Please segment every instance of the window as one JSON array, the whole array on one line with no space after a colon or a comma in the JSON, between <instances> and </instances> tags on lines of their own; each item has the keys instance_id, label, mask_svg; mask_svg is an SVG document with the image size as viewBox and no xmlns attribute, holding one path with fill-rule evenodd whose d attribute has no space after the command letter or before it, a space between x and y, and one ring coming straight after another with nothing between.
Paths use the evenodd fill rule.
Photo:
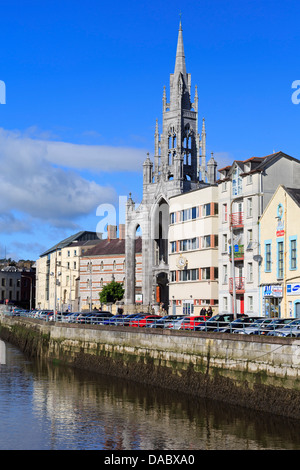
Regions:
<instances>
[{"instance_id":1,"label":"window","mask_svg":"<svg viewBox=\"0 0 300 470\"><path fill-rule=\"evenodd\" d=\"M74 269L76 269L76 262L74 262Z\"/></svg>"},{"instance_id":2,"label":"window","mask_svg":"<svg viewBox=\"0 0 300 470\"><path fill-rule=\"evenodd\" d=\"M67 251L67 256L70 257L70 250Z\"/></svg>"},{"instance_id":3,"label":"window","mask_svg":"<svg viewBox=\"0 0 300 470\"><path fill-rule=\"evenodd\" d=\"M195 238L191 239L191 249L198 249L199 247L199 238Z\"/></svg>"},{"instance_id":4,"label":"window","mask_svg":"<svg viewBox=\"0 0 300 470\"><path fill-rule=\"evenodd\" d=\"M210 268L208 267L206 268L202 268L201 273L201 279L206 280L210 280Z\"/></svg>"},{"instance_id":5,"label":"window","mask_svg":"<svg viewBox=\"0 0 300 470\"><path fill-rule=\"evenodd\" d=\"M197 219L195 218L199 217L199 207L197 206L194 207L182 210L180 214L181 214L181 221L185 221L193 219Z\"/></svg>"},{"instance_id":6,"label":"window","mask_svg":"<svg viewBox=\"0 0 300 470\"><path fill-rule=\"evenodd\" d=\"M211 236L209 235L207 235L203 237L203 248L209 248L211 245Z\"/></svg>"},{"instance_id":7,"label":"window","mask_svg":"<svg viewBox=\"0 0 300 470\"><path fill-rule=\"evenodd\" d=\"M253 180L252 179L252 174L249 174L247 177L247 184L252 184Z\"/></svg>"},{"instance_id":8,"label":"window","mask_svg":"<svg viewBox=\"0 0 300 470\"><path fill-rule=\"evenodd\" d=\"M199 215L199 207L193 207L192 210L192 219L196 219Z\"/></svg>"},{"instance_id":9,"label":"window","mask_svg":"<svg viewBox=\"0 0 300 470\"><path fill-rule=\"evenodd\" d=\"M227 284L228 280L228 270L227 265L223 265L223 284Z\"/></svg>"},{"instance_id":10,"label":"window","mask_svg":"<svg viewBox=\"0 0 300 470\"><path fill-rule=\"evenodd\" d=\"M176 223L176 213L174 212L170 214L170 223L172 224Z\"/></svg>"},{"instance_id":11,"label":"window","mask_svg":"<svg viewBox=\"0 0 300 470\"><path fill-rule=\"evenodd\" d=\"M196 238L181 240L179 242L179 247L180 251L185 251L197 249L199 248L199 239L198 237L194 237Z\"/></svg>"},{"instance_id":12,"label":"window","mask_svg":"<svg viewBox=\"0 0 300 470\"><path fill-rule=\"evenodd\" d=\"M233 172L232 179L232 195L235 196L236 196L242 193L242 179L240 175L241 171L241 169L240 168L236 166Z\"/></svg>"},{"instance_id":13,"label":"window","mask_svg":"<svg viewBox=\"0 0 300 470\"><path fill-rule=\"evenodd\" d=\"M170 281L172 282L176 282L176 271L171 271L170 274Z\"/></svg>"},{"instance_id":14,"label":"window","mask_svg":"<svg viewBox=\"0 0 300 470\"><path fill-rule=\"evenodd\" d=\"M191 269L191 280L198 280L199 278L199 270L197 269Z\"/></svg>"},{"instance_id":15,"label":"window","mask_svg":"<svg viewBox=\"0 0 300 470\"><path fill-rule=\"evenodd\" d=\"M179 271L179 280L182 281L191 281L198 280L199 278L199 270L197 269L186 269L188 270Z\"/></svg>"},{"instance_id":16,"label":"window","mask_svg":"<svg viewBox=\"0 0 300 470\"><path fill-rule=\"evenodd\" d=\"M265 242L265 272L271 272L271 242Z\"/></svg>"},{"instance_id":17,"label":"window","mask_svg":"<svg viewBox=\"0 0 300 470\"><path fill-rule=\"evenodd\" d=\"M179 280L182 281L189 281L190 279L190 270L184 270L179 272Z\"/></svg>"},{"instance_id":18,"label":"window","mask_svg":"<svg viewBox=\"0 0 300 470\"><path fill-rule=\"evenodd\" d=\"M227 253L228 251L228 239L227 234L223 234L223 238L222 247L223 253Z\"/></svg>"},{"instance_id":19,"label":"window","mask_svg":"<svg viewBox=\"0 0 300 470\"><path fill-rule=\"evenodd\" d=\"M292 270L296 270L297 268L297 238L295 237L290 237L290 269Z\"/></svg>"},{"instance_id":20,"label":"window","mask_svg":"<svg viewBox=\"0 0 300 470\"><path fill-rule=\"evenodd\" d=\"M225 312L228 311L228 299L229 298L225 297L223 299L223 309Z\"/></svg>"},{"instance_id":21,"label":"window","mask_svg":"<svg viewBox=\"0 0 300 470\"><path fill-rule=\"evenodd\" d=\"M252 250L253 248L252 244L253 240L253 233L252 229L248 230L247 231L247 248L248 250Z\"/></svg>"},{"instance_id":22,"label":"window","mask_svg":"<svg viewBox=\"0 0 300 470\"><path fill-rule=\"evenodd\" d=\"M251 262L249 263L248 264L248 282L253 282L253 263Z\"/></svg>"},{"instance_id":23,"label":"window","mask_svg":"<svg viewBox=\"0 0 300 470\"><path fill-rule=\"evenodd\" d=\"M187 251L187 240L185 239L186 240L181 240L180 243L180 251Z\"/></svg>"},{"instance_id":24,"label":"window","mask_svg":"<svg viewBox=\"0 0 300 470\"><path fill-rule=\"evenodd\" d=\"M209 202L207 205L206 203L203 207L203 215L206 216L210 216L211 214L211 206Z\"/></svg>"},{"instance_id":25,"label":"window","mask_svg":"<svg viewBox=\"0 0 300 470\"><path fill-rule=\"evenodd\" d=\"M283 245L283 241L278 241L277 244L277 276L279 279L283 278L284 270L284 256Z\"/></svg>"},{"instance_id":26,"label":"window","mask_svg":"<svg viewBox=\"0 0 300 470\"><path fill-rule=\"evenodd\" d=\"M252 217L252 198L248 198L247 201L247 217Z\"/></svg>"},{"instance_id":27,"label":"window","mask_svg":"<svg viewBox=\"0 0 300 470\"><path fill-rule=\"evenodd\" d=\"M227 220L227 204L225 204L227 203L223 204L222 209L222 220L223 222L227 222L228 218Z\"/></svg>"},{"instance_id":28,"label":"window","mask_svg":"<svg viewBox=\"0 0 300 470\"><path fill-rule=\"evenodd\" d=\"M252 312L253 310L253 296L249 296L248 299L248 311Z\"/></svg>"},{"instance_id":29,"label":"window","mask_svg":"<svg viewBox=\"0 0 300 470\"><path fill-rule=\"evenodd\" d=\"M174 242L170 242L171 248L171 253L177 252L176 251L176 241L172 241Z\"/></svg>"}]
</instances>

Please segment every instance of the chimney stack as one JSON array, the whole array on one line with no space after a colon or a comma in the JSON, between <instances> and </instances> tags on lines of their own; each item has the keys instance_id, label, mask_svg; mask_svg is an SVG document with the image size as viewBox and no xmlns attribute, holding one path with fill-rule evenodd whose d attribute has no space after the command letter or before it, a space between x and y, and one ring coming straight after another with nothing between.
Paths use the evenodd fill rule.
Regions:
<instances>
[{"instance_id":1,"label":"chimney stack","mask_svg":"<svg viewBox=\"0 0 300 470\"><path fill-rule=\"evenodd\" d=\"M117 237L117 226L112 225L108 225L107 228L107 237L109 240L112 239L116 239Z\"/></svg>"},{"instance_id":2,"label":"chimney stack","mask_svg":"<svg viewBox=\"0 0 300 470\"><path fill-rule=\"evenodd\" d=\"M120 224L119 227L119 238L120 240L124 240L125 238L125 224Z\"/></svg>"}]
</instances>

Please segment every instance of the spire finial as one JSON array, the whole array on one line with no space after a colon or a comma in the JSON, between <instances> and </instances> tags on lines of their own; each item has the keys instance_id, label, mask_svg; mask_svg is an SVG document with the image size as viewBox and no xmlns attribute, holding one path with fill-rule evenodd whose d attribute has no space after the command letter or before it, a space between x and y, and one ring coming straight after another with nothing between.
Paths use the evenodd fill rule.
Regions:
<instances>
[{"instance_id":1,"label":"spire finial","mask_svg":"<svg viewBox=\"0 0 300 470\"><path fill-rule=\"evenodd\" d=\"M181 20L182 16L182 12L180 10L179 17L180 15L180 20L179 31L182 31L182 25Z\"/></svg>"}]
</instances>

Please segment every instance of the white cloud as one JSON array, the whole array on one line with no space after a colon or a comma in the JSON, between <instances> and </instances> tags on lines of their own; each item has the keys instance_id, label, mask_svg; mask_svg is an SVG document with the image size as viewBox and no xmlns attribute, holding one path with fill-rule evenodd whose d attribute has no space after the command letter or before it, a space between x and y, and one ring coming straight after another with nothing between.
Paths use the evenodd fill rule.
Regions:
<instances>
[{"instance_id":1,"label":"white cloud","mask_svg":"<svg viewBox=\"0 0 300 470\"><path fill-rule=\"evenodd\" d=\"M140 152L134 149L128 149L81 145L45 140L37 140L30 137L35 129L31 128L27 133L23 134L17 131L13 132L0 129L0 162L1 166L0 179L1 190L0 211L3 215L0 221L0 231L19 230L26 229L29 219L40 219L58 227L63 226L75 227L75 219L93 213L100 204L117 202L117 195L115 190L112 186L102 185L88 179L79 173L79 169L110 171L135 170L141 166L135 161L141 157ZM17 220L13 215L13 211L23 214L24 220Z\"/></svg>"}]
</instances>

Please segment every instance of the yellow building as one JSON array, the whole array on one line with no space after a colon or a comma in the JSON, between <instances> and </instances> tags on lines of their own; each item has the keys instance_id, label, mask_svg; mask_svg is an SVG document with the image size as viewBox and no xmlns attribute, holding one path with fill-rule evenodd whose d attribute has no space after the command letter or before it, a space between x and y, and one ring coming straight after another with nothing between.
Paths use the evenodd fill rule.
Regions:
<instances>
[{"instance_id":1,"label":"yellow building","mask_svg":"<svg viewBox=\"0 0 300 470\"><path fill-rule=\"evenodd\" d=\"M274 194L262 215L259 222L260 232L260 256L258 260L260 264L260 296L261 314L273 317L290 318L300 317L300 271L299 252L300 230L300 189L288 188L280 184Z\"/></svg>"}]
</instances>

